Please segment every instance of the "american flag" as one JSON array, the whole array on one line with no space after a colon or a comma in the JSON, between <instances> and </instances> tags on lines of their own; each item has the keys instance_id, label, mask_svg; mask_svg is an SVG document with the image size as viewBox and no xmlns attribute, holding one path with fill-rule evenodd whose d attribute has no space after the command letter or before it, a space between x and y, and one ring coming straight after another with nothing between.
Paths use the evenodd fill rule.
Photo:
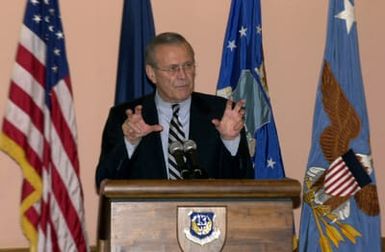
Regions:
<instances>
[{"instance_id":1,"label":"american flag","mask_svg":"<svg viewBox=\"0 0 385 252\"><path fill-rule=\"evenodd\" d=\"M80 177L77 147L77 134L70 77L66 56L63 29L57 0L28 0L19 43L17 49L16 60L11 78L8 102L0 136L0 148L16 161L21 167L23 175L21 202L21 222L23 231L30 244L30 251L88 251L87 237L84 218L83 195Z\"/></svg>"}]
</instances>

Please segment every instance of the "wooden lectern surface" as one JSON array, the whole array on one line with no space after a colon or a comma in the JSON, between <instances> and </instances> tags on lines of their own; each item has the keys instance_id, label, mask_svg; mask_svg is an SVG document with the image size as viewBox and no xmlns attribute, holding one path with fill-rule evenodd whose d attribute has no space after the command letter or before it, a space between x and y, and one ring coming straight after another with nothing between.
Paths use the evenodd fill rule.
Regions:
<instances>
[{"instance_id":1,"label":"wooden lectern surface","mask_svg":"<svg viewBox=\"0 0 385 252\"><path fill-rule=\"evenodd\" d=\"M103 251L263 251L291 251L293 228L294 223L292 209L299 204L300 185L297 181L286 179L284 180L206 180L172 181L163 180L145 181L136 180L126 181L109 181L104 183L101 194L107 204L101 214L100 219L105 221L99 222L99 242L103 243L105 247ZM194 241L195 237L191 235L193 222L191 216L195 213L215 213L211 224L213 229L211 235L215 238L207 242Z\"/></svg>"}]
</instances>

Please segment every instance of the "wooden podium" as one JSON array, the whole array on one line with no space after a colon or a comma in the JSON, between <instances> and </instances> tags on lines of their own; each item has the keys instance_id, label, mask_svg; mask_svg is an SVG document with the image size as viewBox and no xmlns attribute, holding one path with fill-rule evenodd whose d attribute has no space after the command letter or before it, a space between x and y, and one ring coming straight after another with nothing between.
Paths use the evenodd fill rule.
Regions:
<instances>
[{"instance_id":1,"label":"wooden podium","mask_svg":"<svg viewBox=\"0 0 385 252\"><path fill-rule=\"evenodd\" d=\"M97 237L98 251L262 251L292 251L293 226L294 222L292 210L300 205L300 193L301 187L298 181L290 179L281 180L179 180L175 181L165 180L105 180L102 185L100 194L98 232Z\"/></svg>"}]
</instances>

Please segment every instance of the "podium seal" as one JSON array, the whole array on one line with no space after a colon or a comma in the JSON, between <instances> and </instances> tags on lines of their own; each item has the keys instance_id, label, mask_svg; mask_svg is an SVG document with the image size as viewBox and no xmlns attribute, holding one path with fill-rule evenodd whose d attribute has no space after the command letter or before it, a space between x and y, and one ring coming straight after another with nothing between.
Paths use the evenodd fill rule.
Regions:
<instances>
[{"instance_id":1,"label":"podium seal","mask_svg":"<svg viewBox=\"0 0 385 252\"><path fill-rule=\"evenodd\" d=\"M226 207L178 207L178 237L179 243L183 251L200 251L204 247L206 251L220 251L224 244L226 233Z\"/></svg>"},{"instance_id":2,"label":"podium seal","mask_svg":"<svg viewBox=\"0 0 385 252\"><path fill-rule=\"evenodd\" d=\"M220 236L220 230L216 227L214 227L214 220L216 216L213 212L189 212L190 222L190 228L184 228L184 232L187 238L192 241L201 245L206 244L216 239Z\"/></svg>"}]
</instances>

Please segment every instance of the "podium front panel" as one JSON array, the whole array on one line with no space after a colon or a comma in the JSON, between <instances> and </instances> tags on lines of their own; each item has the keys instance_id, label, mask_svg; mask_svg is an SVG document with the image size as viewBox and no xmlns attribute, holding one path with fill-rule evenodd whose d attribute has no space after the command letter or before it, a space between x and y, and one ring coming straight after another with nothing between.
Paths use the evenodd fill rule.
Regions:
<instances>
[{"instance_id":1,"label":"podium front panel","mask_svg":"<svg viewBox=\"0 0 385 252\"><path fill-rule=\"evenodd\" d=\"M159 201L151 202L141 201L125 202L116 201L111 203L110 228L110 245L111 251L263 251L291 251L293 230L292 202L285 201L256 201L252 202L232 201L199 201L193 202L189 201L165 202ZM178 209L183 208L190 208L199 213L202 207L224 209L224 217L215 217L214 226L219 222L224 222L220 230L220 237L206 244L202 245L192 241L183 242L184 230L190 228L189 225L180 225L181 218L189 218L185 216L179 216Z\"/></svg>"},{"instance_id":2,"label":"podium front panel","mask_svg":"<svg viewBox=\"0 0 385 252\"><path fill-rule=\"evenodd\" d=\"M289 179L279 180L129 180L111 180L103 181L100 194L98 233L98 251L190 251L256 251L263 252L292 251L293 227L294 222L292 209L298 207L301 186L298 181Z\"/></svg>"}]
</instances>

